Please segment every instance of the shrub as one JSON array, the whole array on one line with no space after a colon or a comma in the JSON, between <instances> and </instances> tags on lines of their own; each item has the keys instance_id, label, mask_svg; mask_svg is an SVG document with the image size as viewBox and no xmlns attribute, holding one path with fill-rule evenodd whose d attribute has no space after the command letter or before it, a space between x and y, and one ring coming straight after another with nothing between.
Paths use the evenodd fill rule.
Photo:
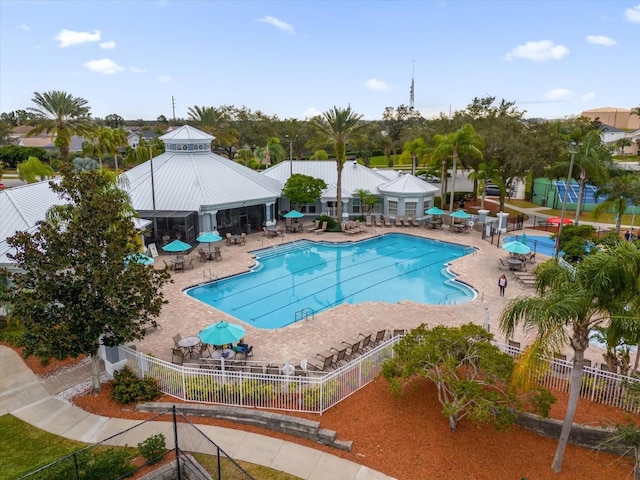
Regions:
<instances>
[{"instance_id":1,"label":"shrub","mask_svg":"<svg viewBox=\"0 0 640 480\"><path fill-rule=\"evenodd\" d=\"M0 328L0 340L9 344L15 347L19 347L24 345L23 339L23 335L24 331L21 325L11 324L7 322Z\"/></svg>"},{"instance_id":2,"label":"shrub","mask_svg":"<svg viewBox=\"0 0 640 480\"><path fill-rule=\"evenodd\" d=\"M112 396L115 401L119 403L126 404L141 401L152 401L158 398L162 394L156 380L150 377L146 377L139 379L129 367L124 367L121 371L114 373L113 388Z\"/></svg>"},{"instance_id":3,"label":"shrub","mask_svg":"<svg viewBox=\"0 0 640 480\"><path fill-rule=\"evenodd\" d=\"M323 225L321 224L326 221L327 223L327 231L340 231L340 227L336 220L331 217L331 216L326 215L322 215L316 218L319 222L319 225Z\"/></svg>"},{"instance_id":4,"label":"shrub","mask_svg":"<svg viewBox=\"0 0 640 480\"><path fill-rule=\"evenodd\" d=\"M162 434L155 434L138 444L138 449L140 453L149 463L153 463L159 460L166 452L166 437Z\"/></svg>"}]
</instances>

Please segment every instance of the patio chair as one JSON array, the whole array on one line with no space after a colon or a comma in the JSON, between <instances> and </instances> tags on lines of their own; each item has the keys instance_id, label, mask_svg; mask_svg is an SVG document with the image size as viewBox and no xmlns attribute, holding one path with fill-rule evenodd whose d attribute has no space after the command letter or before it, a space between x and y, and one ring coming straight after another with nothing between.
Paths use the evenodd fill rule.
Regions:
<instances>
[{"instance_id":1,"label":"patio chair","mask_svg":"<svg viewBox=\"0 0 640 480\"><path fill-rule=\"evenodd\" d=\"M173 342L174 340L174 344L177 348L178 344L178 343L182 338L181 334L178 333L172 337Z\"/></svg>"},{"instance_id":2,"label":"patio chair","mask_svg":"<svg viewBox=\"0 0 640 480\"><path fill-rule=\"evenodd\" d=\"M406 228L407 227L411 226L409 220L408 215L405 214L403 218L403 224Z\"/></svg>"},{"instance_id":3,"label":"patio chair","mask_svg":"<svg viewBox=\"0 0 640 480\"><path fill-rule=\"evenodd\" d=\"M509 269L509 265L506 263L505 263L504 259L500 258L498 267L501 271L504 267L505 268Z\"/></svg>"},{"instance_id":4,"label":"patio chair","mask_svg":"<svg viewBox=\"0 0 640 480\"><path fill-rule=\"evenodd\" d=\"M305 230L307 232L312 232L320 227L320 222L317 220L315 220L313 226L306 227Z\"/></svg>"},{"instance_id":5,"label":"patio chair","mask_svg":"<svg viewBox=\"0 0 640 480\"><path fill-rule=\"evenodd\" d=\"M322 227L313 231L314 234L320 234L325 232L329 223L326 221L323 222L322 223Z\"/></svg>"},{"instance_id":6,"label":"patio chair","mask_svg":"<svg viewBox=\"0 0 640 480\"><path fill-rule=\"evenodd\" d=\"M354 342L347 342L343 341L342 344L346 344L349 351L347 356L349 360L352 360L361 353L361 342L362 341L358 340Z\"/></svg>"},{"instance_id":7,"label":"patio chair","mask_svg":"<svg viewBox=\"0 0 640 480\"><path fill-rule=\"evenodd\" d=\"M308 367L312 367L314 370L321 371L326 371L331 368L334 356L328 356L319 361L319 359L313 358L308 358L306 361Z\"/></svg>"},{"instance_id":8,"label":"patio chair","mask_svg":"<svg viewBox=\"0 0 640 480\"><path fill-rule=\"evenodd\" d=\"M373 348L373 345L371 340L372 334L368 334L364 335L360 334L363 337L360 342L360 349L364 352L365 352Z\"/></svg>"},{"instance_id":9,"label":"patio chair","mask_svg":"<svg viewBox=\"0 0 640 480\"><path fill-rule=\"evenodd\" d=\"M307 377L308 375L308 373L306 369L302 368L301 364L297 366L295 366L294 375L295 376Z\"/></svg>"},{"instance_id":10,"label":"patio chair","mask_svg":"<svg viewBox=\"0 0 640 480\"><path fill-rule=\"evenodd\" d=\"M397 226L404 227L403 219L400 217L398 215L395 219L395 225Z\"/></svg>"},{"instance_id":11,"label":"patio chair","mask_svg":"<svg viewBox=\"0 0 640 480\"><path fill-rule=\"evenodd\" d=\"M246 236L247 236L246 232L242 232L244 233L241 233L238 243L240 244L238 245L242 245L246 244Z\"/></svg>"},{"instance_id":12,"label":"patio chair","mask_svg":"<svg viewBox=\"0 0 640 480\"><path fill-rule=\"evenodd\" d=\"M169 264L165 261L167 260L163 260L164 265L165 263L165 269L166 267L169 271L173 271L175 266L174 264Z\"/></svg>"},{"instance_id":13,"label":"patio chair","mask_svg":"<svg viewBox=\"0 0 640 480\"><path fill-rule=\"evenodd\" d=\"M216 261L222 261L222 258L221 251L220 247L214 247L214 251L213 256Z\"/></svg>"},{"instance_id":14,"label":"patio chair","mask_svg":"<svg viewBox=\"0 0 640 480\"><path fill-rule=\"evenodd\" d=\"M172 348L172 358L171 362L174 364L182 365L184 360L184 355L182 349L181 350L178 346L177 348Z\"/></svg>"},{"instance_id":15,"label":"patio chair","mask_svg":"<svg viewBox=\"0 0 640 480\"><path fill-rule=\"evenodd\" d=\"M401 336L403 336L407 334L409 332L405 329L394 329L392 332L392 337Z\"/></svg>"},{"instance_id":16,"label":"patio chair","mask_svg":"<svg viewBox=\"0 0 640 480\"><path fill-rule=\"evenodd\" d=\"M200 248L197 250L198 254L198 258L200 262L204 262L208 261L208 254L201 248Z\"/></svg>"},{"instance_id":17,"label":"patio chair","mask_svg":"<svg viewBox=\"0 0 640 480\"><path fill-rule=\"evenodd\" d=\"M367 215L365 218L365 225L367 228L371 228L373 226L372 222L372 218L371 215Z\"/></svg>"},{"instance_id":18,"label":"patio chair","mask_svg":"<svg viewBox=\"0 0 640 480\"><path fill-rule=\"evenodd\" d=\"M378 345L384 341L387 336L388 331L386 330L388 329L382 329L384 330L379 330L375 335L368 333L367 334L361 333L358 335L365 337L366 335L370 335L374 338L371 338L371 346L374 347Z\"/></svg>"},{"instance_id":19,"label":"patio chair","mask_svg":"<svg viewBox=\"0 0 640 480\"><path fill-rule=\"evenodd\" d=\"M421 226L418 220L416 219L411 219L410 217L410 222L412 226L419 227Z\"/></svg>"},{"instance_id":20,"label":"patio chair","mask_svg":"<svg viewBox=\"0 0 640 480\"><path fill-rule=\"evenodd\" d=\"M331 358L333 359L332 364L332 368L336 368L343 365L347 362L346 358L347 346L341 346L339 347L331 347L330 350L337 353Z\"/></svg>"},{"instance_id":21,"label":"patio chair","mask_svg":"<svg viewBox=\"0 0 640 480\"><path fill-rule=\"evenodd\" d=\"M232 237L231 233L227 232L229 233L226 233L226 245L229 246L231 245L233 240Z\"/></svg>"},{"instance_id":22,"label":"patio chair","mask_svg":"<svg viewBox=\"0 0 640 480\"><path fill-rule=\"evenodd\" d=\"M391 227L392 225L391 221L389 217L390 216L385 215L384 218L384 226L387 227Z\"/></svg>"},{"instance_id":23,"label":"patio chair","mask_svg":"<svg viewBox=\"0 0 640 480\"><path fill-rule=\"evenodd\" d=\"M379 228L383 226L383 222L380 215L376 215L375 218L375 223L378 228L379 226Z\"/></svg>"},{"instance_id":24,"label":"patio chair","mask_svg":"<svg viewBox=\"0 0 640 480\"><path fill-rule=\"evenodd\" d=\"M187 262L185 259L185 262L183 264L183 269L187 270L186 269L188 268L193 269L195 268L195 265L193 265L193 258L190 258Z\"/></svg>"},{"instance_id":25,"label":"patio chair","mask_svg":"<svg viewBox=\"0 0 640 480\"><path fill-rule=\"evenodd\" d=\"M279 366L275 365L268 364L265 371L267 375L280 375L280 370Z\"/></svg>"}]
</instances>

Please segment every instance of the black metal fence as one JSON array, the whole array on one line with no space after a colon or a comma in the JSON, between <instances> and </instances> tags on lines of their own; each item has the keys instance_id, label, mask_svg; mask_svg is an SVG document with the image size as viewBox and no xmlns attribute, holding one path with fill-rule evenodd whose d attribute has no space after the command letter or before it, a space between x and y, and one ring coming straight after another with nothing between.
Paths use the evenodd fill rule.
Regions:
<instances>
[{"instance_id":1,"label":"black metal fence","mask_svg":"<svg viewBox=\"0 0 640 480\"><path fill-rule=\"evenodd\" d=\"M91 445L20 477L25 480L117 480L129 477L141 469L154 464L159 464L158 468L168 472L164 478L187 479L212 478L216 480L229 479L245 480L254 478L239 465L174 406L172 408L121 432L116 433L95 444ZM196 451L212 457L208 471L209 477L202 475L203 469L188 452Z\"/></svg>"}]
</instances>

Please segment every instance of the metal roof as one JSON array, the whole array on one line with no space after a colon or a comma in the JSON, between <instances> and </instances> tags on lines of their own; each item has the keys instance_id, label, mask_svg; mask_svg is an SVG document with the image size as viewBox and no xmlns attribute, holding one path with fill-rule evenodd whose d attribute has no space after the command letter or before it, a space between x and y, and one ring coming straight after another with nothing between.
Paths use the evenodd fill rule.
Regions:
<instances>
[{"instance_id":1,"label":"metal roof","mask_svg":"<svg viewBox=\"0 0 640 480\"><path fill-rule=\"evenodd\" d=\"M277 180L284 185L290 176L290 171L294 174L302 174L324 180L328 187L323 193L322 198L336 198L328 196L331 190L335 191L337 172L335 160L309 161L293 161L284 161L273 166L264 171L263 175ZM344 197L352 196L358 189L366 190L374 194L379 194L378 186L390 180L376 171L368 168L354 161L346 161L343 167L342 176L342 193Z\"/></svg>"},{"instance_id":2,"label":"metal roof","mask_svg":"<svg viewBox=\"0 0 640 480\"><path fill-rule=\"evenodd\" d=\"M410 174L405 174L400 176L396 179L381 185L378 188L381 192L389 194L411 194L422 195L434 193L439 191L439 188Z\"/></svg>"},{"instance_id":3,"label":"metal roof","mask_svg":"<svg viewBox=\"0 0 640 480\"><path fill-rule=\"evenodd\" d=\"M226 158L210 152L178 152L165 153L129 170L121 175L128 179L128 191L135 210L197 211L214 210L231 207L235 205L254 205L272 201L280 197L283 186L280 182ZM151 163L153 163L153 179L155 199L155 209L153 203L151 183Z\"/></svg>"},{"instance_id":4,"label":"metal roof","mask_svg":"<svg viewBox=\"0 0 640 480\"><path fill-rule=\"evenodd\" d=\"M215 137L207 133L197 129L188 125L181 126L183 127L172 130L165 134L159 137L159 139L165 142L169 141L174 142L181 140L207 140L211 141L215 139Z\"/></svg>"}]
</instances>

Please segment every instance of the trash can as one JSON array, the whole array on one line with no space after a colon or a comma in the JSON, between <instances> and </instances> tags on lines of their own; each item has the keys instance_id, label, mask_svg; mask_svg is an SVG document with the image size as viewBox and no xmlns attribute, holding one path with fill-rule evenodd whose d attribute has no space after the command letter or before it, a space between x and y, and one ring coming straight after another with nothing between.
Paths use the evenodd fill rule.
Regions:
<instances>
[{"instance_id":1,"label":"trash can","mask_svg":"<svg viewBox=\"0 0 640 480\"><path fill-rule=\"evenodd\" d=\"M542 207L546 207L547 203L547 198L545 197L544 196L541 200L541 205Z\"/></svg>"}]
</instances>

